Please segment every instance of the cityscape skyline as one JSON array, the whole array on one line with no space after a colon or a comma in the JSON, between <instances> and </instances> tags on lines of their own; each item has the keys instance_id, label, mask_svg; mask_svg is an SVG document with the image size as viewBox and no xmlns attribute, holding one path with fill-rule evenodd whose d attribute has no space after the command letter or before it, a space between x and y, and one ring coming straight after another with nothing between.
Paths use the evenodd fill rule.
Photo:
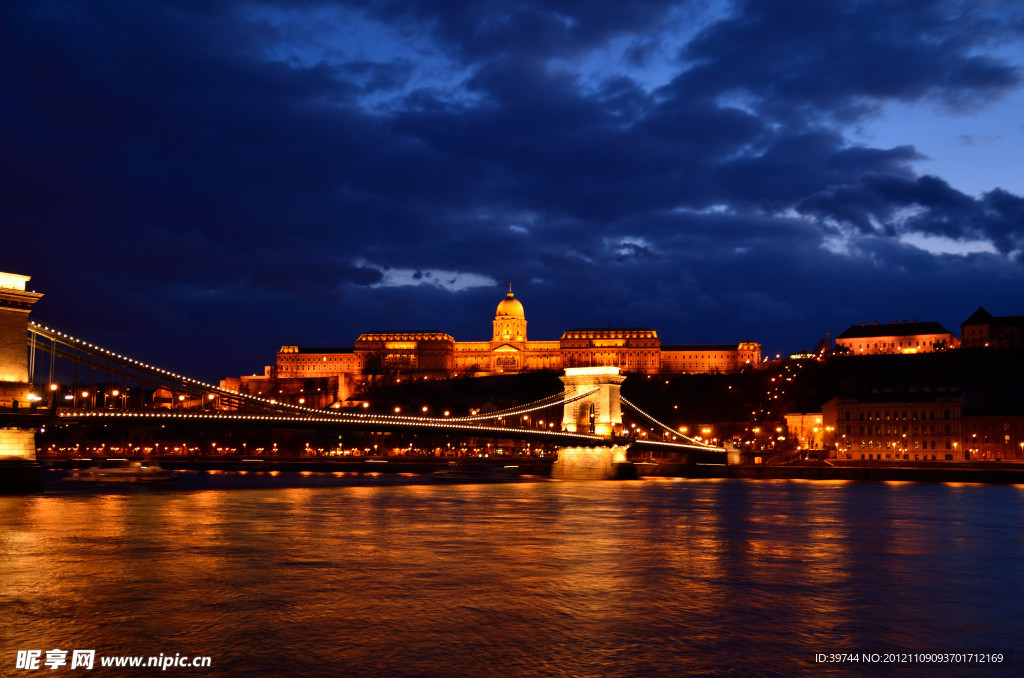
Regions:
<instances>
[{"instance_id":1,"label":"cityscape skyline","mask_svg":"<svg viewBox=\"0 0 1024 678\"><path fill-rule=\"evenodd\" d=\"M953 330L980 306L997 316L1020 315L1019 290L1024 288L1024 184L1013 149L1024 147L1021 11L1010 2L952 4L934 1L822 3L656 2L577 5L552 0L460 7L417 1L382 5L351 2L79 3L5 2L0 18L8 29L0 49L0 173L6 239L0 269L32 276L40 319L119 350L207 379L249 371L282 345L343 346L368 330L440 329L466 341L487 338L480 319L510 282L529 308L531 335L554 338L570 327L645 326L672 343L760 342L766 357L803 351L855 324L920 318Z\"/></svg>"},{"instance_id":2,"label":"cityscape skyline","mask_svg":"<svg viewBox=\"0 0 1024 678\"><path fill-rule=\"evenodd\" d=\"M248 375L260 375L260 366L271 360L274 354L288 349L322 351L352 350L364 335L391 334L442 333L459 341L466 337L469 343L486 343L486 334L483 323L476 322L481 326L466 335L458 335L441 327L411 327L407 326L364 328L352 336L339 338L330 344L310 342L286 341L278 345L262 347L267 350L255 350L252 345L244 346L244 354L257 356L256 360L236 370L235 374ZM766 362L774 358L784 359L796 354L805 355L818 349L823 345L834 347L839 346L836 340L845 334L860 329L871 330L873 325L884 329L901 326L929 325L938 326L940 330L947 330L950 335L959 340L960 326L970 318L966 316L963 320L947 325L943 322L904 318L891 321L869 321L851 322L842 327L830 330L812 339L807 338L794 349L771 352L769 347L759 351L760 359ZM744 339L737 342L735 338L712 342L678 341L676 337L665 337L657 328L635 325L617 325L609 323L605 326L583 327L579 325L565 327L554 334L555 338L581 330L614 330L631 329L648 330L656 333L660 341L683 348L711 347L718 349L724 346L742 346L749 344L761 347L762 343L756 335L744 335ZM215 382L231 375L217 372L218 366L210 363L211 374L188 371L187 365L182 372ZM100 332L112 340L112 347L124 342L124 337L119 341L115 333ZM169 358L180 363L185 362L171 351ZM983 307L977 307L970 317L987 310ZM541 326L555 326L552 322L534 324ZM533 325L530 333L543 331ZM32 318L39 319L41 314L35 313ZM545 337L550 344L552 336ZM914 331L903 329L904 333ZM240 364L237 360L231 364ZM1015 318L1024 317L1016 314Z\"/></svg>"}]
</instances>

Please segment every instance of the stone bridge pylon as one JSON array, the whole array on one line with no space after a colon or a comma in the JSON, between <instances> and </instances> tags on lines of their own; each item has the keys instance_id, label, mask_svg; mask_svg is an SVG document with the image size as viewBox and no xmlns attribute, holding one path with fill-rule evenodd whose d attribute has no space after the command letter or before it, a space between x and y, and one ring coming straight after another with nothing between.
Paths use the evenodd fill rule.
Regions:
<instances>
[{"instance_id":1,"label":"stone bridge pylon","mask_svg":"<svg viewBox=\"0 0 1024 678\"><path fill-rule=\"evenodd\" d=\"M27 276L0 272L0 491L35 491L41 489L41 469L36 462L35 428L20 422L17 413L30 405L31 384L28 372L28 318L31 306L44 295L26 290Z\"/></svg>"},{"instance_id":2,"label":"stone bridge pylon","mask_svg":"<svg viewBox=\"0 0 1024 678\"><path fill-rule=\"evenodd\" d=\"M566 368L561 380L565 386L565 396L568 400L574 396L588 394L580 399L564 403L562 429L569 432L596 434L610 439L622 431L622 421L620 395L620 386L625 379L618 367L606 366ZM635 479L637 475L635 466L626 459L626 446L612 446L561 448L558 452L558 457L552 468L552 478L566 480L590 480Z\"/></svg>"},{"instance_id":3,"label":"stone bridge pylon","mask_svg":"<svg viewBox=\"0 0 1024 678\"><path fill-rule=\"evenodd\" d=\"M592 367L566 368L565 373L560 379L564 385L566 398L597 390L581 399L565 403L563 410L562 430L569 432L584 433L591 433L609 438L614 434L621 433L622 423L620 396L620 386L626 378L620 374L620 368L608 366Z\"/></svg>"}]
</instances>

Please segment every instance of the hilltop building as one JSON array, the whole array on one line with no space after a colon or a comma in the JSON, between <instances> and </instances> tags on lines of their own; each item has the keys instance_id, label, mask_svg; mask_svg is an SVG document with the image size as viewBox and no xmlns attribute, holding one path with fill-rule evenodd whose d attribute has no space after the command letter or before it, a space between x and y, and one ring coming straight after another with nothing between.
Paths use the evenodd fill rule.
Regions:
<instances>
[{"instance_id":1,"label":"hilltop building","mask_svg":"<svg viewBox=\"0 0 1024 678\"><path fill-rule=\"evenodd\" d=\"M466 375L479 375L600 366L618 367L623 371L643 374L735 372L761 364L761 345L755 342L718 345L662 345L656 331L643 327L605 328L578 328L567 331L557 340L528 340L524 307L510 290L496 308L490 341L456 341L451 335L437 331L372 332L359 335L352 348L309 348L292 345L281 347L274 365L265 367L264 374L221 380L224 388L320 407L347 398L366 383L401 381L405 379L443 379Z\"/></svg>"},{"instance_id":2,"label":"hilltop building","mask_svg":"<svg viewBox=\"0 0 1024 678\"><path fill-rule=\"evenodd\" d=\"M892 324L868 324L853 325L836 338L836 352L856 355L879 354L908 354L939 351L957 348L960 344L960 340L937 322L918 322L915 318L913 322L896 322Z\"/></svg>"},{"instance_id":3,"label":"hilltop building","mask_svg":"<svg viewBox=\"0 0 1024 678\"><path fill-rule=\"evenodd\" d=\"M961 332L962 348L977 347L1005 349L1017 349L1024 348L1024 316L1009 316L995 317L983 308L980 308L961 324Z\"/></svg>"}]
</instances>

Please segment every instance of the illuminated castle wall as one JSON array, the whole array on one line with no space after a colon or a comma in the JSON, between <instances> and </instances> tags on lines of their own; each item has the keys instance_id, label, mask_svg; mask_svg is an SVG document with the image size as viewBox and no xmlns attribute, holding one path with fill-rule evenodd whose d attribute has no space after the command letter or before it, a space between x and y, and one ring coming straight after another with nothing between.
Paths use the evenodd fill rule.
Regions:
<instances>
[{"instance_id":1,"label":"illuminated castle wall","mask_svg":"<svg viewBox=\"0 0 1024 678\"><path fill-rule=\"evenodd\" d=\"M364 333L357 338L353 348L309 348L285 345L278 353L275 365L266 367L263 374L223 380L222 387L258 394L275 393L292 401L300 392L310 405L346 399L362 381L445 378L469 374L492 374L585 367L619 367L622 371L646 374L735 372L761 363L761 345L754 342L723 345L662 345L656 331L645 328L578 328L564 332L559 340L529 341L523 306L510 290L497 306L490 341L457 341L449 334L438 332L414 332Z\"/></svg>"},{"instance_id":2,"label":"illuminated castle wall","mask_svg":"<svg viewBox=\"0 0 1024 678\"><path fill-rule=\"evenodd\" d=\"M905 321L879 325L876 321L872 326L864 323L850 327L836 338L836 346L837 352L855 355L876 354L908 354L940 351L957 348L960 344L960 340L937 322L919 322L915 319L911 324Z\"/></svg>"}]
</instances>

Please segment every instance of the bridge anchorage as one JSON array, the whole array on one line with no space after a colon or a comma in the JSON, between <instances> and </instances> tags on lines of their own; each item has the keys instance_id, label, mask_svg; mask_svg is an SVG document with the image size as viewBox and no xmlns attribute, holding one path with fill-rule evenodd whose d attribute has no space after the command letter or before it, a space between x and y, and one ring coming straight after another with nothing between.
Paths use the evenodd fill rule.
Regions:
<instances>
[{"instance_id":1,"label":"bridge anchorage","mask_svg":"<svg viewBox=\"0 0 1024 678\"><path fill-rule=\"evenodd\" d=\"M0 272L0 408L7 412L0 424L0 493L38 491L42 489L42 469L36 461L35 426L31 415L18 412L30 404L31 392L26 345L28 318L31 306L44 295L26 290L27 276Z\"/></svg>"}]
</instances>

